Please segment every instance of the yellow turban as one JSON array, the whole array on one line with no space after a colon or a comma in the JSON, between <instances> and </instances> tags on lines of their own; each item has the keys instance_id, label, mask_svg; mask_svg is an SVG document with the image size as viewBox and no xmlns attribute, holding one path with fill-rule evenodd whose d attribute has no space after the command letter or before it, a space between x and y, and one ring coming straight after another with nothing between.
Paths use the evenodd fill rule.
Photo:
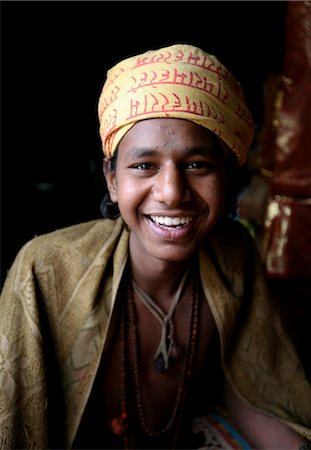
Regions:
<instances>
[{"instance_id":1,"label":"yellow turban","mask_svg":"<svg viewBox=\"0 0 311 450\"><path fill-rule=\"evenodd\" d=\"M108 158L112 156L118 144L127 131L138 121L153 118L176 118L187 119L212 131L236 154L240 164L244 163L254 135L254 128L251 115L245 104L244 95L240 85L230 72L221 64L215 56L208 54L196 47L184 44L177 44L162 49L148 51L140 55L130 57L118 63L107 72L107 77L99 99L98 110L100 126L100 134L104 153Z\"/></svg>"}]
</instances>

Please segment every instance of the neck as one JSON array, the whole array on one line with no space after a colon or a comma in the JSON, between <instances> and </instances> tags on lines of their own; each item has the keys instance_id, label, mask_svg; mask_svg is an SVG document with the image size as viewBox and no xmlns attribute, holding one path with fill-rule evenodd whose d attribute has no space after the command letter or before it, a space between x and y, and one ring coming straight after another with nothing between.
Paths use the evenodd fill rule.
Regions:
<instances>
[{"instance_id":1,"label":"neck","mask_svg":"<svg viewBox=\"0 0 311 450\"><path fill-rule=\"evenodd\" d=\"M169 297L174 295L182 277L191 263L190 260L180 262L154 261L150 265L146 264L140 264L133 258L131 258L131 269L132 277L137 284L154 299L165 297Z\"/></svg>"}]
</instances>

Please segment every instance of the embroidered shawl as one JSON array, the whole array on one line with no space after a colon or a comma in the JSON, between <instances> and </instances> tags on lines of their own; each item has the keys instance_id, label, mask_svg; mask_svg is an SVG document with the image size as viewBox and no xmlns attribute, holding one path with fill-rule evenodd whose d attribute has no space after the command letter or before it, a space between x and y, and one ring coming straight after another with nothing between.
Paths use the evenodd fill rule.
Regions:
<instances>
[{"instance_id":1,"label":"embroidered shawl","mask_svg":"<svg viewBox=\"0 0 311 450\"><path fill-rule=\"evenodd\" d=\"M128 256L128 232L121 218L115 221L106 219L97 220L73 226L34 238L21 249L8 275L1 295L0 334L0 449L25 448L29 449L62 448L70 449L90 393L103 351L117 291ZM278 418L307 438L311 439L311 389L292 344L284 332L273 304L269 302L257 249L246 229L235 221L217 227L199 251L201 282L220 335L223 371L233 389L254 407Z\"/></svg>"}]
</instances>

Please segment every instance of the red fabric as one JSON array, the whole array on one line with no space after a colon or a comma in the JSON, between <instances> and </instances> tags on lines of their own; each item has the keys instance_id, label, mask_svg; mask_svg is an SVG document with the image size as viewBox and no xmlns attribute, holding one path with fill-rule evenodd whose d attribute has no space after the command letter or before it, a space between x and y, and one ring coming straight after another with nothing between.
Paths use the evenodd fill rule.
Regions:
<instances>
[{"instance_id":1,"label":"red fabric","mask_svg":"<svg viewBox=\"0 0 311 450\"><path fill-rule=\"evenodd\" d=\"M268 202L264 234L264 255L268 277L301 278L311 278L311 237L310 233L311 227L311 2L288 2L285 45L285 54L283 76L277 88L273 120L266 125L263 153L263 168L272 172L271 185L271 196Z\"/></svg>"}]
</instances>

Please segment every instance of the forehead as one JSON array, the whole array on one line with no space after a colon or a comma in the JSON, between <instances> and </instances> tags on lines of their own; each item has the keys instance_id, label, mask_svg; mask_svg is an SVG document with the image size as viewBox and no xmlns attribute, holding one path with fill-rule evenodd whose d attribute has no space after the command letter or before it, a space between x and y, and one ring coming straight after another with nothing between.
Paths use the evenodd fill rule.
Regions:
<instances>
[{"instance_id":1,"label":"forehead","mask_svg":"<svg viewBox=\"0 0 311 450\"><path fill-rule=\"evenodd\" d=\"M130 154L140 149L155 151L157 152L173 150L180 152L192 151L197 148L202 150L203 148L211 151L220 150L221 146L220 142L216 135L209 130L188 120L183 119L161 118L141 120L132 126L119 143L119 154Z\"/></svg>"}]
</instances>

